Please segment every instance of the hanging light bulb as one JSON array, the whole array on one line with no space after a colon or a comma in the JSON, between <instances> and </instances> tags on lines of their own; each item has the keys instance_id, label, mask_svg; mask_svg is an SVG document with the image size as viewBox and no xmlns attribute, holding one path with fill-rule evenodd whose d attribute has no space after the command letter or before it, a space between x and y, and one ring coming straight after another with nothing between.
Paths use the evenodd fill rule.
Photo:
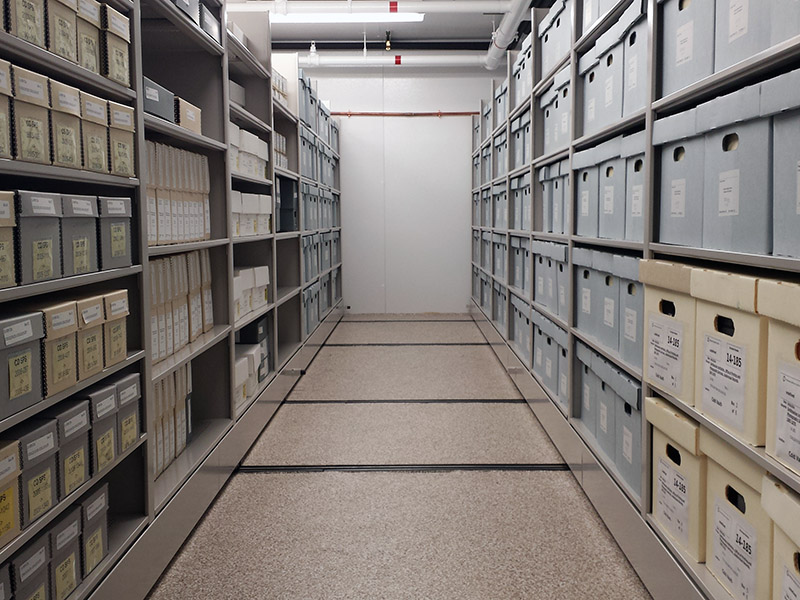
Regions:
<instances>
[{"instance_id":1,"label":"hanging light bulb","mask_svg":"<svg viewBox=\"0 0 800 600\"><path fill-rule=\"evenodd\" d=\"M391 51L391 35L390 31L386 31L385 50L387 51Z\"/></svg>"}]
</instances>

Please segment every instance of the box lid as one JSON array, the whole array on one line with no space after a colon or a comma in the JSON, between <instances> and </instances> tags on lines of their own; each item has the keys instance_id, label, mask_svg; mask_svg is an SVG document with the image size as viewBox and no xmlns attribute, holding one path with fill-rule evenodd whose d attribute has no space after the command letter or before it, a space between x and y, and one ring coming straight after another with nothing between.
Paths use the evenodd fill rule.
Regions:
<instances>
[{"instance_id":1,"label":"box lid","mask_svg":"<svg viewBox=\"0 0 800 600\"><path fill-rule=\"evenodd\" d=\"M130 314L129 312L128 291L124 289L106 293L104 296L104 312L106 321L114 320L126 317Z\"/></svg>"},{"instance_id":2,"label":"box lid","mask_svg":"<svg viewBox=\"0 0 800 600\"><path fill-rule=\"evenodd\" d=\"M697 136L698 132L697 123L697 109L692 109L677 114L656 120L653 124L653 144L657 146L680 140L691 138Z\"/></svg>"},{"instance_id":3,"label":"box lid","mask_svg":"<svg viewBox=\"0 0 800 600\"><path fill-rule=\"evenodd\" d=\"M584 267L593 268L593 251L588 249L582 248L574 247L572 251L572 260L573 264Z\"/></svg>"},{"instance_id":4,"label":"box lid","mask_svg":"<svg viewBox=\"0 0 800 600\"><path fill-rule=\"evenodd\" d=\"M758 313L790 324L800 328L800 313L797 309L800 304L800 285L788 282L766 279L758 279L757 290L757 307Z\"/></svg>"},{"instance_id":5,"label":"box lid","mask_svg":"<svg viewBox=\"0 0 800 600\"><path fill-rule=\"evenodd\" d=\"M51 80L50 81L50 92L52 109L80 117L81 113L80 92L77 88L73 87Z\"/></svg>"},{"instance_id":6,"label":"box lid","mask_svg":"<svg viewBox=\"0 0 800 600\"><path fill-rule=\"evenodd\" d=\"M700 451L705 454L716 463L757 492L761 490L762 479L766 471L758 466L727 443L706 429L700 429Z\"/></svg>"},{"instance_id":7,"label":"box lid","mask_svg":"<svg viewBox=\"0 0 800 600\"><path fill-rule=\"evenodd\" d=\"M259 214L272 214L272 197L269 195L263 195L259 195Z\"/></svg>"},{"instance_id":8,"label":"box lid","mask_svg":"<svg viewBox=\"0 0 800 600\"><path fill-rule=\"evenodd\" d=\"M134 109L119 103L109 101L108 104L110 128L118 129L133 132L135 131Z\"/></svg>"},{"instance_id":9,"label":"box lid","mask_svg":"<svg viewBox=\"0 0 800 600\"><path fill-rule=\"evenodd\" d=\"M0 484L10 481L18 476L21 471L21 458L19 441L14 440L0 443Z\"/></svg>"},{"instance_id":10,"label":"box lid","mask_svg":"<svg viewBox=\"0 0 800 600\"><path fill-rule=\"evenodd\" d=\"M696 456L701 455L699 447L700 426L686 416L679 410L660 398L648 397L645 401L645 417L647 421L684 449Z\"/></svg>"},{"instance_id":11,"label":"box lid","mask_svg":"<svg viewBox=\"0 0 800 600\"><path fill-rule=\"evenodd\" d=\"M596 166L598 162L596 155L597 148L595 147L573 153L572 165L573 169L578 170Z\"/></svg>"},{"instance_id":12,"label":"box lid","mask_svg":"<svg viewBox=\"0 0 800 600\"><path fill-rule=\"evenodd\" d=\"M17 193L19 201L18 211L20 217L62 217L62 207L61 196L58 194L39 192L25 191L20 190Z\"/></svg>"},{"instance_id":13,"label":"box lid","mask_svg":"<svg viewBox=\"0 0 800 600\"><path fill-rule=\"evenodd\" d=\"M629 404L637 411L641 410L641 385L625 373L618 369L613 365L609 364L608 369L610 376L607 382L618 396L624 401Z\"/></svg>"},{"instance_id":14,"label":"box lid","mask_svg":"<svg viewBox=\"0 0 800 600\"><path fill-rule=\"evenodd\" d=\"M102 4L102 19L103 29L111 32L130 43L130 22L128 18L118 11L106 4Z\"/></svg>"},{"instance_id":15,"label":"box lid","mask_svg":"<svg viewBox=\"0 0 800 600\"><path fill-rule=\"evenodd\" d=\"M558 17L562 15L566 6L566 0L555 0L552 6L540 23L538 29L538 37L542 38L545 34L552 26ZM565 15L565 18L570 18L570 15Z\"/></svg>"},{"instance_id":16,"label":"box lid","mask_svg":"<svg viewBox=\"0 0 800 600\"><path fill-rule=\"evenodd\" d=\"M81 501L83 531L87 531L99 519L104 518L108 511L109 507L109 488L108 483L104 483L82 502Z\"/></svg>"},{"instance_id":17,"label":"box lid","mask_svg":"<svg viewBox=\"0 0 800 600\"><path fill-rule=\"evenodd\" d=\"M697 111L697 124L699 132L707 132L759 117L761 104L761 85L757 84L736 91L728 95L719 97L698 106Z\"/></svg>"},{"instance_id":18,"label":"box lid","mask_svg":"<svg viewBox=\"0 0 800 600\"><path fill-rule=\"evenodd\" d=\"M558 90L555 85L550 85L539 97L538 102L541 109L545 109L555 101L558 96Z\"/></svg>"},{"instance_id":19,"label":"box lid","mask_svg":"<svg viewBox=\"0 0 800 600\"><path fill-rule=\"evenodd\" d=\"M568 333L557 325L553 323L552 335L557 344L562 348L568 348L568 339L569 341Z\"/></svg>"},{"instance_id":20,"label":"box lid","mask_svg":"<svg viewBox=\"0 0 800 600\"><path fill-rule=\"evenodd\" d=\"M18 101L24 101L33 104L49 108L50 102L47 77L20 67L14 66L13 69L15 97Z\"/></svg>"},{"instance_id":21,"label":"box lid","mask_svg":"<svg viewBox=\"0 0 800 600\"><path fill-rule=\"evenodd\" d=\"M77 306L79 321L79 329L84 329L97 326L105 322L104 309L104 296L98 295L77 301Z\"/></svg>"},{"instance_id":22,"label":"box lid","mask_svg":"<svg viewBox=\"0 0 800 600\"><path fill-rule=\"evenodd\" d=\"M120 408L141 398L141 390L140 377L139 373L133 373L123 377L116 381L115 385Z\"/></svg>"},{"instance_id":23,"label":"box lid","mask_svg":"<svg viewBox=\"0 0 800 600\"><path fill-rule=\"evenodd\" d=\"M0 59L0 94L11 96L13 95L11 67L10 62Z\"/></svg>"},{"instance_id":24,"label":"box lid","mask_svg":"<svg viewBox=\"0 0 800 600\"><path fill-rule=\"evenodd\" d=\"M757 289L758 278L708 269L694 268L691 274L691 295L695 298L731 307L737 310L756 313Z\"/></svg>"},{"instance_id":25,"label":"box lid","mask_svg":"<svg viewBox=\"0 0 800 600\"><path fill-rule=\"evenodd\" d=\"M570 84L570 78L571 74L569 65L560 70L554 77L553 84L554 89L560 92L561 89L566 86Z\"/></svg>"},{"instance_id":26,"label":"box lid","mask_svg":"<svg viewBox=\"0 0 800 600\"><path fill-rule=\"evenodd\" d=\"M42 535L37 538L11 559L11 564L15 589L17 590L34 582L40 577L44 576L46 581L47 568L50 560L49 543L49 535Z\"/></svg>"},{"instance_id":27,"label":"box lid","mask_svg":"<svg viewBox=\"0 0 800 600\"><path fill-rule=\"evenodd\" d=\"M578 71L579 75L584 76L596 66L599 64L599 59L597 55L597 46L595 45L579 58L578 65Z\"/></svg>"},{"instance_id":28,"label":"box lid","mask_svg":"<svg viewBox=\"0 0 800 600\"><path fill-rule=\"evenodd\" d=\"M691 290L691 276L693 268L682 264L665 261L648 259L640 260L639 267L639 280L647 285L674 291L685 294L690 294Z\"/></svg>"},{"instance_id":29,"label":"box lid","mask_svg":"<svg viewBox=\"0 0 800 600\"><path fill-rule=\"evenodd\" d=\"M258 214L260 207L260 200L258 194L250 193L242 193L242 214Z\"/></svg>"},{"instance_id":30,"label":"box lid","mask_svg":"<svg viewBox=\"0 0 800 600\"><path fill-rule=\"evenodd\" d=\"M106 126L108 125L108 118L107 101L103 99L81 91L81 117L85 120Z\"/></svg>"},{"instance_id":31,"label":"box lid","mask_svg":"<svg viewBox=\"0 0 800 600\"><path fill-rule=\"evenodd\" d=\"M520 176L515 177L510 180L510 186L512 190L518 190L523 189L530 186L530 173ZM477 198L479 197L477 193L473 195Z\"/></svg>"},{"instance_id":32,"label":"box lid","mask_svg":"<svg viewBox=\"0 0 800 600\"><path fill-rule=\"evenodd\" d=\"M0 227L14 227L16 224L16 216L15 203L14 199L15 195L13 191L0 191Z\"/></svg>"},{"instance_id":33,"label":"box lid","mask_svg":"<svg viewBox=\"0 0 800 600\"><path fill-rule=\"evenodd\" d=\"M639 263L641 259L635 257L620 255L613 255L612 268L611 272L621 278L632 281L638 281L639 273Z\"/></svg>"},{"instance_id":34,"label":"box lid","mask_svg":"<svg viewBox=\"0 0 800 600\"><path fill-rule=\"evenodd\" d=\"M266 286L269 284L269 266L260 266L253 269L254 275L254 287L258 288Z\"/></svg>"},{"instance_id":35,"label":"box lid","mask_svg":"<svg viewBox=\"0 0 800 600\"><path fill-rule=\"evenodd\" d=\"M0 319L0 331L2 334L0 337L0 349L7 349L22 344L29 344L34 341L40 339L44 336L43 321L43 317L41 312L31 312L7 317Z\"/></svg>"},{"instance_id":36,"label":"box lid","mask_svg":"<svg viewBox=\"0 0 800 600\"><path fill-rule=\"evenodd\" d=\"M95 0L78 0L78 15L85 20L100 28L101 26L101 3Z\"/></svg>"},{"instance_id":37,"label":"box lid","mask_svg":"<svg viewBox=\"0 0 800 600\"><path fill-rule=\"evenodd\" d=\"M82 530L82 518L80 506L76 506L69 510L67 514L56 522L50 529L51 550L52 555L56 555L68 548L74 543L79 541Z\"/></svg>"},{"instance_id":38,"label":"box lid","mask_svg":"<svg viewBox=\"0 0 800 600\"><path fill-rule=\"evenodd\" d=\"M36 417L26 421L10 430L0 434L0 440L19 441L22 462L21 467L26 470L33 465L37 464L55 454L58 449L57 424L56 419Z\"/></svg>"},{"instance_id":39,"label":"box lid","mask_svg":"<svg viewBox=\"0 0 800 600\"><path fill-rule=\"evenodd\" d=\"M762 116L768 116L790 110L797 109L800 105L800 70L795 70L762 83L760 114Z\"/></svg>"},{"instance_id":40,"label":"box lid","mask_svg":"<svg viewBox=\"0 0 800 600\"><path fill-rule=\"evenodd\" d=\"M56 420L59 440L61 445L72 440L89 431L91 422L90 415L90 406L88 400L69 400L60 403L46 410L43 414L48 417Z\"/></svg>"},{"instance_id":41,"label":"box lid","mask_svg":"<svg viewBox=\"0 0 800 600\"><path fill-rule=\"evenodd\" d=\"M620 155L625 158L640 155L644 155L646 145L645 130L637 133L622 137L620 145Z\"/></svg>"},{"instance_id":42,"label":"box lid","mask_svg":"<svg viewBox=\"0 0 800 600\"><path fill-rule=\"evenodd\" d=\"M127 217L131 217L131 200L127 197L105 197L101 196L99 199L99 209L100 218Z\"/></svg>"},{"instance_id":43,"label":"box lid","mask_svg":"<svg viewBox=\"0 0 800 600\"><path fill-rule=\"evenodd\" d=\"M86 392L85 396L88 400L90 404L92 423L99 421L116 413L118 409L116 386L113 384L95 387Z\"/></svg>"},{"instance_id":44,"label":"box lid","mask_svg":"<svg viewBox=\"0 0 800 600\"><path fill-rule=\"evenodd\" d=\"M783 484L769 475L764 475L761 486L761 504L764 510L774 522L790 539L795 546L800 546L800 521L797 517L800 513L800 496L794 493Z\"/></svg>"},{"instance_id":45,"label":"box lid","mask_svg":"<svg viewBox=\"0 0 800 600\"><path fill-rule=\"evenodd\" d=\"M505 183L501 184L496 184L492 186L492 194L495 195L501 195L506 193L507 189Z\"/></svg>"},{"instance_id":46,"label":"box lid","mask_svg":"<svg viewBox=\"0 0 800 600\"><path fill-rule=\"evenodd\" d=\"M597 163L599 163L616 158L620 157L621 153L622 141L622 137L616 137L595 147L595 159Z\"/></svg>"},{"instance_id":47,"label":"box lid","mask_svg":"<svg viewBox=\"0 0 800 600\"><path fill-rule=\"evenodd\" d=\"M67 302L45 306L41 308L44 318L44 337L47 339L56 339L75 332L78 330L78 320L77 305L75 301L69 301Z\"/></svg>"},{"instance_id":48,"label":"box lid","mask_svg":"<svg viewBox=\"0 0 800 600\"><path fill-rule=\"evenodd\" d=\"M247 357L242 357L235 360L234 377L234 387L237 388L245 383L249 375L249 366Z\"/></svg>"},{"instance_id":49,"label":"box lid","mask_svg":"<svg viewBox=\"0 0 800 600\"><path fill-rule=\"evenodd\" d=\"M98 205L96 196L88 196L62 194L61 199L63 218L98 218Z\"/></svg>"},{"instance_id":50,"label":"box lid","mask_svg":"<svg viewBox=\"0 0 800 600\"><path fill-rule=\"evenodd\" d=\"M231 193L231 210L232 214L238 214L242 213L242 207L243 203L242 198L242 193L238 191L234 190Z\"/></svg>"},{"instance_id":51,"label":"box lid","mask_svg":"<svg viewBox=\"0 0 800 600\"><path fill-rule=\"evenodd\" d=\"M592 256L592 264L593 268L604 273L613 273L614 255L604 251L594 250Z\"/></svg>"}]
</instances>

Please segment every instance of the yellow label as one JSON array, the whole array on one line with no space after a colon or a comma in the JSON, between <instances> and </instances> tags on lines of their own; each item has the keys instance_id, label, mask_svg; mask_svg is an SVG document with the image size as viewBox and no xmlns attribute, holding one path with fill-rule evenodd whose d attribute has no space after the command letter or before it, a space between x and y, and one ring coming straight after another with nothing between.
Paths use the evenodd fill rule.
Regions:
<instances>
[{"instance_id":1,"label":"yellow label","mask_svg":"<svg viewBox=\"0 0 800 600\"><path fill-rule=\"evenodd\" d=\"M15 399L31 392L32 390L32 352L29 350L24 352L10 356L8 360L9 384L9 399Z\"/></svg>"},{"instance_id":2,"label":"yellow label","mask_svg":"<svg viewBox=\"0 0 800 600\"><path fill-rule=\"evenodd\" d=\"M82 446L63 460L65 493L68 495L82 485L85 481L86 476L85 461L85 454L84 447Z\"/></svg>"},{"instance_id":3,"label":"yellow label","mask_svg":"<svg viewBox=\"0 0 800 600\"><path fill-rule=\"evenodd\" d=\"M45 156L45 133L46 129L45 124L41 120L31 117L22 116L19 120L20 126L20 130L18 133L18 141L20 148L20 158L37 162L45 162L50 158Z\"/></svg>"},{"instance_id":4,"label":"yellow label","mask_svg":"<svg viewBox=\"0 0 800 600\"><path fill-rule=\"evenodd\" d=\"M126 222L121 222L119 223L111 223L110 227L111 235L111 252L113 258L118 258L125 257L127 252L127 239Z\"/></svg>"},{"instance_id":5,"label":"yellow label","mask_svg":"<svg viewBox=\"0 0 800 600\"><path fill-rule=\"evenodd\" d=\"M130 144L120 141L115 141L113 145L113 150L112 159L115 173L122 175L133 175L133 169L132 148Z\"/></svg>"},{"instance_id":6,"label":"yellow label","mask_svg":"<svg viewBox=\"0 0 800 600\"><path fill-rule=\"evenodd\" d=\"M98 62L99 53L98 50L98 38L86 33L81 33L79 41L81 52L81 66L95 73L99 73Z\"/></svg>"},{"instance_id":7,"label":"yellow label","mask_svg":"<svg viewBox=\"0 0 800 600\"><path fill-rule=\"evenodd\" d=\"M18 510L16 504L16 498L17 480L15 479L11 485L0 493L0 537L4 536L11 531L15 530L18 526Z\"/></svg>"},{"instance_id":8,"label":"yellow label","mask_svg":"<svg viewBox=\"0 0 800 600\"><path fill-rule=\"evenodd\" d=\"M52 506L52 476L51 469L50 468L28 481L28 500L29 508L28 512L29 522L31 522L49 510Z\"/></svg>"},{"instance_id":9,"label":"yellow label","mask_svg":"<svg viewBox=\"0 0 800 600\"><path fill-rule=\"evenodd\" d=\"M77 49L75 20L66 19L58 15L55 19L55 53L74 62L76 61L76 47Z\"/></svg>"},{"instance_id":10,"label":"yellow label","mask_svg":"<svg viewBox=\"0 0 800 600\"><path fill-rule=\"evenodd\" d=\"M75 274L80 274L89 272L90 268L90 247L88 237L73 237L73 269Z\"/></svg>"},{"instance_id":11,"label":"yellow label","mask_svg":"<svg viewBox=\"0 0 800 600\"><path fill-rule=\"evenodd\" d=\"M101 171L105 172L107 169L107 157L106 153L107 147L105 136L88 135L88 147L86 150L88 168L95 171Z\"/></svg>"},{"instance_id":12,"label":"yellow label","mask_svg":"<svg viewBox=\"0 0 800 600\"><path fill-rule=\"evenodd\" d=\"M92 535L85 538L85 570L87 574L93 570L102 560L104 556L104 552L102 532L102 528L98 528Z\"/></svg>"},{"instance_id":13,"label":"yellow label","mask_svg":"<svg viewBox=\"0 0 800 600\"><path fill-rule=\"evenodd\" d=\"M43 34L44 35L42 7L35 2L28 0L16 0L17 20L17 36L25 40L40 46L44 46Z\"/></svg>"},{"instance_id":14,"label":"yellow label","mask_svg":"<svg viewBox=\"0 0 800 600\"><path fill-rule=\"evenodd\" d=\"M64 125L59 125L54 133L54 139L56 146L56 162L60 164L76 167L80 166L79 154L78 129Z\"/></svg>"},{"instance_id":15,"label":"yellow label","mask_svg":"<svg viewBox=\"0 0 800 600\"><path fill-rule=\"evenodd\" d=\"M5 286L12 285L14 282L14 264L13 241L11 240L5 241L0 239L0 285Z\"/></svg>"},{"instance_id":16,"label":"yellow label","mask_svg":"<svg viewBox=\"0 0 800 600\"><path fill-rule=\"evenodd\" d=\"M109 340L107 340L109 347L109 357L112 362L124 357L126 354L126 330L125 319L120 319L109 326Z\"/></svg>"},{"instance_id":17,"label":"yellow label","mask_svg":"<svg viewBox=\"0 0 800 600\"><path fill-rule=\"evenodd\" d=\"M61 563L54 565L55 595L56 600L65 600L70 593L77 587L77 562L75 552L68 555Z\"/></svg>"},{"instance_id":18,"label":"yellow label","mask_svg":"<svg viewBox=\"0 0 800 600\"><path fill-rule=\"evenodd\" d=\"M113 427L96 440L97 465L98 471L101 471L111 464L114 460L115 456L114 433Z\"/></svg>"},{"instance_id":19,"label":"yellow label","mask_svg":"<svg viewBox=\"0 0 800 600\"><path fill-rule=\"evenodd\" d=\"M138 412L133 412L122 421L121 430L121 448L123 452L133 445L137 441L138 435Z\"/></svg>"},{"instance_id":20,"label":"yellow label","mask_svg":"<svg viewBox=\"0 0 800 600\"><path fill-rule=\"evenodd\" d=\"M52 372L54 385L63 381L74 379L74 374L76 366L76 358L75 351L74 336L68 336L54 343Z\"/></svg>"},{"instance_id":21,"label":"yellow label","mask_svg":"<svg viewBox=\"0 0 800 600\"><path fill-rule=\"evenodd\" d=\"M83 354L83 366L82 373L92 373L102 368L101 337L100 329L96 332L82 337Z\"/></svg>"},{"instance_id":22,"label":"yellow label","mask_svg":"<svg viewBox=\"0 0 800 600\"><path fill-rule=\"evenodd\" d=\"M127 48L115 46L112 50L112 56L110 57L109 72L110 78L124 85L128 85L129 81L129 58Z\"/></svg>"},{"instance_id":23,"label":"yellow label","mask_svg":"<svg viewBox=\"0 0 800 600\"><path fill-rule=\"evenodd\" d=\"M53 240L49 237L48 239L36 240L32 241L32 253L33 281L39 281L49 279L53 277Z\"/></svg>"},{"instance_id":24,"label":"yellow label","mask_svg":"<svg viewBox=\"0 0 800 600\"><path fill-rule=\"evenodd\" d=\"M46 584L43 584L38 588L29 596L25 598L21 598L21 600L47 600L46 589L45 590Z\"/></svg>"},{"instance_id":25,"label":"yellow label","mask_svg":"<svg viewBox=\"0 0 800 600\"><path fill-rule=\"evenodd\" d=\"M10 143L8 123L7 104L5 104L4 108L0 108L0 156L10 156ZM0 101L8 102L4 99L0 99Z\"/></svg>"}]
</instances>

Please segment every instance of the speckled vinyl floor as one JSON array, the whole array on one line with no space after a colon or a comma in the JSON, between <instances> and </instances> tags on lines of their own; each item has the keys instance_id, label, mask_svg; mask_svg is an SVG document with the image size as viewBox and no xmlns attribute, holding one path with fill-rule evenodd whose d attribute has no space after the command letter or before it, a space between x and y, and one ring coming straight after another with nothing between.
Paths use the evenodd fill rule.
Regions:
<instances>
[{"instance_id":1,"label":"speckled vinyl floor","mask_svg":"<svg viewBox=\"0 0 800 600\"><path fill-rule=\"evenodd\" d=\"M199 599L212 600L330 599L431 599L644 600L651 598L569 471L540 470L563 461L487 346L402 346L428 342L432 334L407 315L391 315L389 327L373 326L377 315L349 315L337 337L350 343L390 345L323 348L291 396L275 416L244 462L248 469L234 475L153 590L149 600ZM448 336L471 340L474 333L453 315L452 329L440 329L442 315L426 316L444 344ZM324 469L336 465L367 465L366 470ZM480 471L442 465L481 465Z\"/></svg>"}]
</instances>

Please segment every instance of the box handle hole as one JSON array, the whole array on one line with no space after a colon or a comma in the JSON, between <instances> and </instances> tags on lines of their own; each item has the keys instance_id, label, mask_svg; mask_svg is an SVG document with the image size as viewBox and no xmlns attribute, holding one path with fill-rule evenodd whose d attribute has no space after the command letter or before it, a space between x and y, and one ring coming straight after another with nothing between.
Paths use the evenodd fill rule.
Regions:
<instances>
[{"instance_id":1,"label":"box handle hole","mask_svg":"<svg viewBox=\"0 0 800 600\"><path fill-rule=\"evenodd\" d=\"M593 72L591 72L589 76L589 79L590 83L594 82L595 77L595 73Z\"/></svg>"},{"instance_id":2,"label":"box handle hole","mask_svg":"<svg viewBox=\"0 0 800 600\"><path fill-rule=\"evenodd\" d=\"M635 31L633 32L632 32L629 38L629 45L632 46L636 43L636 39L637 35Z\"/></svg>"},{"instance_id":3,"label":"box handle hole","mask_svg":"<svg viewBox=\"0 0 800 600\"><path fill-rule=\"evenodd\" d=\"M730 486L728 485L725 490L725 495L728 502L737 508L742 514L746 514L746 503L744 497L740 493Z\"/></svg>"},{"instance_id":4,"label":"box handle hole","mask_svg":"<svg viewBox=\"0 0 800 600\"><path fill-rule=\"evenodd\" d=\"M678 10L681 11L688 9L691 6L692 0L680 0L678 6Z\"/></svg>"},{"instance_id":5,"label":"box handle hole","mask_svg":"<svg viewBox=\"0 0 800 600\"><path fill-rule=\"evenodd\" d=\"M685 148L682 146L676 147L673 153L673 158L674 162L679 162L684 160L685 156Z\"/></svg>"},{"instance_id":6,"label":"box handle hole","mask_svg":"<svg viewBox=\"0 0 800 600\"><path fill-rule=\"evenodd\" d=\"M548 118L550 117L550 113L549 109L545 111L545 115L547 119Z\"/></svg>"},{"instance_id":7,"label":"box handle hole","mask_svg":"<svg viewBox=\"0 0 800 600\"><path fill-rule=\"evenodd\" d=\"M559 103L558 99L556 99L555 104L555 108L558 109L559 107Z\"/></svg>"},{"instance_id":8,"label":"box handle hole","mask_svg":"<svg viewBox=\"0 0 800 600\"><path fill-rule=\"evenodd\" d=\"M613 277L609 275L606 275L605 280L605 284L608 288L609 287L612 285L613 281Z\"/></svg>"},{"instance_id":9,"label":"box handle hole","mask_svg":"<svg viewBox=\"0 0 800 600\"><path fill-rule=\"evenodd\" d=\"M614 169L613 166L609 166L606 170L606 178L610 178L613 177L614 173Z\"/></svg>"},{"instance_id":10,"label":"box handle hole","mask_svg":"<svg viewBox=\"0 0 800 600\"><path fill-rule=\"evenodd\" d=\"M589 271L588 269L584 269L583 272L583 279L589 279Z\"/></svg>"},{"instance_id":11,"label":"box handle hole","mask_svg":"<svg viewBox=\"0 0 800 600\"><path fill-rule=\"evenodd\" d=\"M632 415L632 406L628 403L626 402L624 405L624 410L627 416L628 414L628 416Z\"/></svg>"},{"instance_id":12,"label":"box handle hole","mask_svg":"<svg viewBox=\"0 0 800 600\"><path fill-rule=\"evenodd\" d=\"M588 172L584 171L582 174L582 181L585 182L588 180Z\"/></svg>"},{"instance_id":13,"label":"box handle hole","mask_svg":"<svg viewBox=\"0 0 800 600\"><path fill-rule=\"evenodd\" d=\"M561 18L559 17L556 22L556 28L559 28L561 23Z\"/></svg>"},{"instance_id":14,"label":"box handle hole","mask_svg":"<svg viewBox=\"0 0 800 600\"><path fill-rule=\"evenodd\" d=\"M552 339L548 337L547 339L546 337L546 341L548 346L552 345Z\"/></svg>"},{"instance_id":15,"label":"box handle hole","mask_svg":"<svg viewBox=\"0 0 800 600\"><path fill-rule=\"evenodd\" d=\"M557 179L554 183L554 185L555 189L559 189L559 183Z\"/></svg>"},{"instance_id":16,"label":"box handle hole","mask_svg":"<svg viewBox=\"0 0 800 600\"><path fill-rule=\"evenodd\" d=\"M567 357L567 353L566 349L562 348L561 349L561 356L565 358Z\"/></svg>"},{"instance_id":17,"label":"box handle hole","mask_svg":"<svg viewBox=\"0 0 800 600\"><path fill-rule=\"evenodd\" d=\"M727 317L716 315L714 323L715 329L719 332L730 337L733 337L735 332L735 326L733 320Z\"/></svg>"},{"instance_id":18,"label":"box handle hole","mask_svg":"<svg viewBox=\"0 0 800 600\"><path fill-rule=\"evenodd\" d=\"M637 287L634 283L629 283L627 287L627 291L628 295L632 296L636 296L638 293Z\"/></svg>"},{"instance_id":19,"label":"box handle hole","mask_svg":"<svg viewBox=\"0 0 800 600\"><path fill-rule=\"evenodd\" d=\"M795 345L794 351L795 355L795 357L799 362L800 360L800 341L798 341Z\"/></svg>"},{"instance_id":20,"label":"box handle hole","mask_svg":"<svg viewBox=\"0 0 800 600\"><path fill-rule=\"evenodd\" d=\"M562 92L562 95L565 99L568 95L569 91L566 87Z\"/></svg>"},{"instance_id":21,"label":"box handle hole","mask_svg":"<svg viewBox=\"0 0 800 600\"><path fill-rule=\"evenodd\" d=\"M547 43L549 40L549 34L550 33L546 34L544 38L544 42Z\"/></svg>"},{"instance_id":22,"label":"box handle hole","mask_svg":"<svg viewBox=\"0 0 800 600\"><path fill-rule=\"evenodd\" d=\"M659 309L661 313L671 317L675 317L676 311L675 305L672 301L666 300L661 300L659 304Z\"/></svg>"},{"instance_id":23,"label":"box handle hole","mask_svg":"<svg viewBox=\"0 0 800 600\"><path fill-rule=\"evenodd\" d=\"M796 552L795 552L793 556L793 564L794 568L797 573L800 573L800 553Z\"/></svg>"},{"instance_id":24,"label":"box handle hole","mask_svg":"<svg viewBox=\"0 0 800 600\"><path fill-rule=\"evenodd\" d=\"M641 172L643 168L643 160L639 159L635 161L634 166L634 171L637 172Z\"/></svg>"},{"instance_id":25,"label":"box handle hole","mask_svg":"<svg viewBox=\"0 0 800 600\"><path fill-rule=\"evenodd\" d=\"M666 454L669 459L674 463L679 466L681 465L681 456L680 451L675 448L675 447L668 443L666 447Z\"/></svg>"},{"instance_id":26,"label":"box handle hole","mask_svg":"<svg viewBox=\"0 0 800 600\"><path fill-rule=\"evenodd\" d=\"M614 61L613 54L609 54L606 62L608 67L610 67L613 63Z\"/></svg>"},{"instance_id":27,"label":"box handle hole","mask_svg":"<svg viewBox=\"0 0 800 600\"><path fill-rule=\"evenodd\" d=\"M723 150L726 152L734 151L738 149L739 145L739 136L735 133L725 135L722 142Z\"/></svg>"}]
</instances>

